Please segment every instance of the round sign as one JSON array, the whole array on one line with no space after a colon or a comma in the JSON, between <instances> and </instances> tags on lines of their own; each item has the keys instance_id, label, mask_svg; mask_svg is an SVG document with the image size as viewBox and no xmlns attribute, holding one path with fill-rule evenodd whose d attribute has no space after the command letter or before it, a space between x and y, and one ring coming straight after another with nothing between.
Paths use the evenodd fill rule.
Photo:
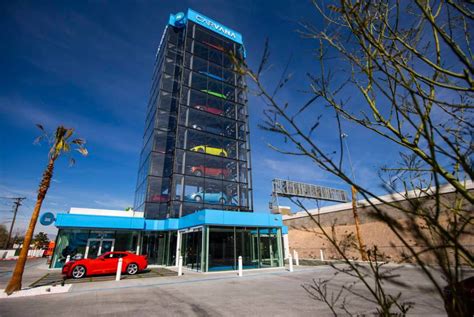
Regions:
<instances>
[{"instance_id":1,"label":"round sign","mask_svg":"<svg viewBox=\"0 0 474 317\"><path fill-rule=\"evenodd\" d=\"M184 17L185 16L183 12L180 12L175 15L175 20L178 21L182 20Z\"/></svg>"},{"instance_id":2,"label":"round sign","mask_svg":"<svg viewBox=\"0 0 474 317\"><path fill-rule=\"evenodd\" d=\"M47 212L43 214L40 219L40 223L45 226L51 225L55 221L55 217L53 213L49 212Z\"/></svg>"},{"instance_id":3,"label":"round sign","mask_svg":"<svg viewBox=\"0 0 474 317\"><path fill-rule=\"evenodd\" d=\"M183 12L180 12L174 15L175 22L174 25L177 27L182 27L184 26L186 22L185 15Z\"/></svg>"}]
</instances>

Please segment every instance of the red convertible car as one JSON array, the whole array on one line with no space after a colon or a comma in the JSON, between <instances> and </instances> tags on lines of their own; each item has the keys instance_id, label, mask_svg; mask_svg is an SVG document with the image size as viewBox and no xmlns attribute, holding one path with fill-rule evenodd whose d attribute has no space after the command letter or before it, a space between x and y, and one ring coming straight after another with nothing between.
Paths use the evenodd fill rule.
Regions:
<instances>
[{"instance_id":1,"label":"red convertible car","mask_svg":"<svg viewBox=\"0 0 474 317\"><path fill-rule=\"evenodd\" d=\"M142 270L146 269L148 264L147 256L143 255L136 255L130 252L108 252L94 259L83 259L70 261L63 266L62 270L62 274L69 278L73 278L78 279L87 276L105 274L115 274L117 270L118 260L122 257L122 273L133 275Z\"/></svg>"},{"instance_id":2,"label":"red convertible car","mask_svg":"<svg viewBox=\"0 0 474 317\"><path fill-rule=\"evenodd\" d=\"M216 168L206 167L202 165L198 165L200 166L195 166L191 167L191 171L194 175L199 176L203 176L201 175L216 177L222 176L227 177L230 175L230 170L226 168Z\"/></svg>"}]
</instances>

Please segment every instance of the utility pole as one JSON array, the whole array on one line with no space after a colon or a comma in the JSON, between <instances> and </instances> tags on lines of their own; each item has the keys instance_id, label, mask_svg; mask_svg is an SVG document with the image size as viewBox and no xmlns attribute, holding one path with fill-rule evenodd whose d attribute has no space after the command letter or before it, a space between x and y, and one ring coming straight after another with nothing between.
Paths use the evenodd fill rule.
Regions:
<instances>
[{"instance_id":1,"label":"utility pole","mask_svg":"<svg viewBox=\"0 0 474 317\"><path fill-rule=\"evenodd\" d=\"M7 249L11 239L11 235L13 230L18 210L21 205L22 200L26 199L26 197L18 197L14 198L9 198L14 200L14 206L13 213L14 213L12 222L10 228L8 238L5 244L4 248Z\"/></svg>"},{"instance_id":2,"label":"utility pole","mask_svg":"<svg viewBox=\"0 0 474 317\"><path fill-rule=\"evenodd\" d=\"M357 189L352 184L351 188L352 200L352 208L355 225L356 232L356 236L358 240L359 248L361 257L363 261L367 261L368 259L363 240L360 230L360 221L357 210ZM355 175L350 154L349 148L346 139L348 135L342 132L341 137L345 144L347 151L353 178L355 183Z\"/></svg>"}]
</instances>

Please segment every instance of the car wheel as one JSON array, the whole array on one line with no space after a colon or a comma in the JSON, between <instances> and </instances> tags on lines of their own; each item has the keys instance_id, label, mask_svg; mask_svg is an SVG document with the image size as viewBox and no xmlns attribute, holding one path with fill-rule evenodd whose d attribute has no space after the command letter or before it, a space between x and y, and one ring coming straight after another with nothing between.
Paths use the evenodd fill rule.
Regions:
<instances>
[{"instance_id":1,"label":"car wheel","mask_svg":"<svg viewBox=\"0 0 474 317\"><path fill-rule=\"evenodd\" d=\"M226 156L224 152L220 152L220 156L226 157L224 156Z\"/></svg>"},{"instance_id":2,"label":"car wheel","mask_svg":"<svg viewBox=\"0 0 474 317\"><path fill-rule=\"evenodd\" d=\"M202 201L202 197L198 195L194 197L194 200L197 202L201 202Z\"/></svg>"},{"instance_id":3,"label":"car wheel","mask_svg":"<svg viewBox=\"0 0 474 317\"><path fill-rule=\"evenodd\" d=\"M220 198L219 203L222 204L226 204L226 202L225 198Z\"/></svg>"},{"instance_id":4,"label":"car wheel","mask_svg":"<svg viewBox=\"0 0 474 317\"><path fill-rule=\"evenodd\" d=\"M197 152L204 153L204 149L203 148L199 148L197 151Z\"/></svg>"},{"instance_id":5,"label":"car wheel","mask_svg":"<svg viewBox=\"0 0 474 317\"><path fill-rule=\"evenodd\" d=\"M199 170L195 170L193 174L196 176L202 176L202 172Z\"/></svg>"},{"instance_id":6,"label":"car wheel","mask_svg":"<svg viewBox=\"0 0 474 317\"><path fill-rule=\"evenodd\" d=\"M132 263L127 266L127 274L132 275L136 274L138 271L138 265L134 263Z\"/></svg>"},{"instance_id":7,"label":"car wheel","mask_svg":"<svg viewBox=\"0 0 474 317\"><path fill-rule=\"evenodd\" d=\"M79 279L85 276L86 274L86 270L84 266L80 265L79 265L75 267L74 268L72 272L72 277L75 279Z\"/></svg>"}]
</instances>

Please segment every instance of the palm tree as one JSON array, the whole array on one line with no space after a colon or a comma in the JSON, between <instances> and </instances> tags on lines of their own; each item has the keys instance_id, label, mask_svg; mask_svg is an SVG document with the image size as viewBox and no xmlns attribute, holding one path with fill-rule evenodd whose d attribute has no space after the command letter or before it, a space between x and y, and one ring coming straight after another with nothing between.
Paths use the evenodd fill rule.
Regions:
<instances>
[{"instance_id":1,"label":"palm tree","mask_svg":"<svg viewBox=\"0 0 474 317\"><path fill-rule=\"evenodd\" d=\"M45 131L42 125L36 125L43 133L35 141L37 144L45 138L51 146L48 157L49 160L38 189L37 199L31 218L28 229L25 235L22 248L11 279L5 289L5 293L11 295L12 293L21 289L21 285L24 268L27 258L28 251L43 201L44 200L50 185L56 160L60 157L61 154L70 152L72 147L76 147L77 151L85 157L88 153L84 146L85 140L77 138L72 140L74 129L61 126L57 127L55 134L50 136ZM70 163L74 164L74 160L71 156Z\"/></svg>"}]
</instances>

